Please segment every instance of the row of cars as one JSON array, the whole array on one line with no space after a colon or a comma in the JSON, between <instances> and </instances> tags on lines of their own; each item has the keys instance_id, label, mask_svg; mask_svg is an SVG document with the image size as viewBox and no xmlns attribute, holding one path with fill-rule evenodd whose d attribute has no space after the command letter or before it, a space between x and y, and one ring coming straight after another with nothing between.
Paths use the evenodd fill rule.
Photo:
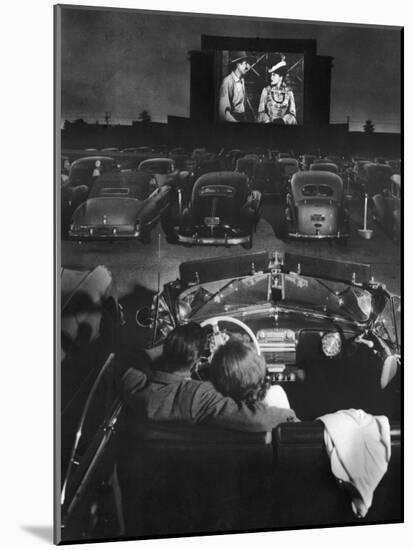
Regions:
<instances>
[{"instance_id":1,"label":"row of cars","mask_svg":"<svg viewBox=\"0 0 414 550\"><path fill-rule=\"evenodd\" d=\"M101 266L89 272L62 271L62 380L65 391L62 403L61 432L63 451L61 455L61 537L66 542L128 536L141 537L261 529L401 521L401 435L400 300L373 277L369 265L263 251L255 253L186 262L179 266L177 280L166 283L147 309L137 302L137 310L123 316L109 271ZM265 360L269 382L284 387L301 422L282 424L270 434L250 434L171 422L155 424L132 416L119 395L114 366L119 355L132 342L119 341L125 318L135 326L134 341L140 335L148 359L175 326L192 320L212 329L211 346L237 335L248 339ZM353 495L344 484L339 486L332 475L324 446L323 425L316 419L319 415L350 408L361 409L369 414L388 416L391 428L392 459L365 518L355 518L351 505ZM207 363L203 363L203 376L208 376Z\"/></svg>"},{"instance_id":2,"label":"row of cars","mask_svg":"<svg viewBox=\"0 0 414 550\"><path fill-rule=\"evenodd\" d=\"M122 169L114 158L97 156L81 158L73 162L61 191L62 203L62 234L75 239L103 239L138 238L148 243L154 226L160 219L168 242L190 245L197 244L241 245L251 249L255 229L259 220L262 195L271 194L279 196L286 204L282 218L276 224L280 238L329 239L344 242L349 238L349 215L346 198L356 192L358 196L367 193L374 210L374 219L383 226L393 239L398 240L400 233L400 177L390 165L356 160L351 164L338 157L330 156L321 159L310 155L302 155L299 160L282 153L273 159L253 153L241 156L209 153L203 149L195 149L183 165L188 169L178 168L173 157L159 158L149 151L150 156L139 163L136 170ZM221 168L227 164L234 165L234 170ZM185 153L176 151L170 154L176 157Z\"/></svg>"}]
</instances>

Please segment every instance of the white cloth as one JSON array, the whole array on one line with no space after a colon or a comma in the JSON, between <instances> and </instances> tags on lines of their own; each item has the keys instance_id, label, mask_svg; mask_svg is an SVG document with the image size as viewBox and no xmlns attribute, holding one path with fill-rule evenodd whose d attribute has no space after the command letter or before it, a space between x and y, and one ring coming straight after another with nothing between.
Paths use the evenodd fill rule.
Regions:
<instances>
[{"instance_id":1,"label":"white cloth","mask_svg":"<svg viewBox=\"0 0 414 550\"><path fill-rule=\"evenodd\" d=\"M282 386L276 385L272 385L267 392L265 397L263 401L269 406L284 408L291 409L287 395L285 391Z\"/></svg>"},{"instance_id":2,"label":"white cloth","mask_svg":"<svg viewBox=\"0 0 414 550\"><path fill-rule=\"evenodd\" d=\"M348 409L325 415L319 418L325 425L325 443L331 466L332 472L339 481L351 484L358 493L352 496L352 508L355 515L359 517L365 517L372 503L374 491L386 472L391 455L391 440L389 420L384 416L372 416L359 409Z\"/></svg>"}]
</instances>

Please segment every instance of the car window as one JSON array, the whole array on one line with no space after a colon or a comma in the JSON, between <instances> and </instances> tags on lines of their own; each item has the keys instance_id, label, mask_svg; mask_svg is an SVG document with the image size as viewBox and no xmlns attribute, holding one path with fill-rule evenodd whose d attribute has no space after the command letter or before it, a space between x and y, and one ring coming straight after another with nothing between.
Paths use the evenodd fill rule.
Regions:
<instances>
[{"instance_id":1,"label":"car window","mask_svg":"<svg viewBox=\"0 0 414 550\"><path fill-rule=\"evenodd\" d=\"M128 196L130 192L129 188L104 187L99 190L99 196Z\"/></svg>"},{"instance_id":2,"label":"car window","mask_svg":"<svg viewBox=\"0 0 414 550\"><path fill-rule=\"evenodd\" d=\"M331 187L324 185L306 185L302 187L302 192L303 196L309 197L320 196L325 197L329 197L333 196L333 191Z\"/></svg>"},{"instance_id":3,"label":"car window","mask_svg":"<svg viewBox=\"0 0 414 550\"><path fill-rule=\"evenodd\" d=\"M172 172L172 167L170 163L166 162L167 163L161 162L158 163L154 162L153 162L141 165L140 170L141 170L147 173L158 174L168 174Z\"/></svg>"},{"instance_id":4,"label":"car window","mask_svg":"<svg viewBox=\"0 0 414 550\"><path fill-rule=\"evenodd\" d=\"M318 194L317 186L315 185L306 185L302 187L302 193L303 195L308 197L315 196Z\"/></svg>"},{"instance_id":5,"label":"car window","mask_svg":"<svg viewBox=\"0 0 414 550\"><path fill-rule=\"evenodd\" d=\"M235 189L230 186L220 185L222 186L208 186L202 187L199 191L199 197L214 196L219 196L232 197L235 193Z\"/></svg>"},{"instance_id":6,"label":"car window","mask_svg":"<svg viewBox=\"0 0 414 550\"><path fill-rule=\"evenodd\" d=\"M324 185L319 185L318 188L319 195L325 197L330 197L333 195L333 191L331 187Z\"/></svg>"},{"instance_id":7,"label":"car window","mask_svg":"<svg viewBox=\"0 0 414 550\"><path fill-rule=\"evenodd\" d=\"M103 197L115 197L132 198L140 200L145 200L149 195L152 190L150 183L147 179L139 181L128 183L128 185L108 185L107 182L104 186L101 181L95 185L91 191L90 198Z\"/></svg>"}]
</instances>

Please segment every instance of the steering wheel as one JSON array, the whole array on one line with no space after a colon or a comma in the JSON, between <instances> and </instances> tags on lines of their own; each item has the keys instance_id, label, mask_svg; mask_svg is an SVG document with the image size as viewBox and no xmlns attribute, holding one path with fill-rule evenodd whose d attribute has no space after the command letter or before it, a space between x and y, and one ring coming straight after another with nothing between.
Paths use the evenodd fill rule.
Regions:
<instances>
[{"instance_id":1,"label":"steering wheel","mask_svg":"<svg viewBox=\"0 0 414 550\"><path fill-rule=\"evenodd\" d=\"M221 322L225 322L237 325L240 328L247 334L253 343L254 346L257 353L260 355L260 347L257 339L252 330L243 322L235 318L228 316L218 316L207 319L200 323L202 327L207 325L211 325L213 329L213 352L220 346L224 344L228 339L227 335L224 332L220 331L219 324Z\"/></svg>"}]
</instances>

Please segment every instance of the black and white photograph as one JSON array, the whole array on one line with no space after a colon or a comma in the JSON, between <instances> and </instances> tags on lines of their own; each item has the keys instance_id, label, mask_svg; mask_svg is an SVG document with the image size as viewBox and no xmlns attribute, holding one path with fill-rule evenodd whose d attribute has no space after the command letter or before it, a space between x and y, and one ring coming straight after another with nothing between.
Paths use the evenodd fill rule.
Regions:
<instances>
[{"instance_id":1,"label":"black and white photograph","mask_svg":"<svg viewBox=\"0 0 414 550\"><path fill-rule=\"evenodd\" d=\"M54 7L55 113L55 429L54 542L59 544L295 530L399 524L404 521L402 271L403 241L403 149L402 144L403 26L355 22L341 23L233 14L222 15L60 4Z\"/></svg>"}]
</instances>

